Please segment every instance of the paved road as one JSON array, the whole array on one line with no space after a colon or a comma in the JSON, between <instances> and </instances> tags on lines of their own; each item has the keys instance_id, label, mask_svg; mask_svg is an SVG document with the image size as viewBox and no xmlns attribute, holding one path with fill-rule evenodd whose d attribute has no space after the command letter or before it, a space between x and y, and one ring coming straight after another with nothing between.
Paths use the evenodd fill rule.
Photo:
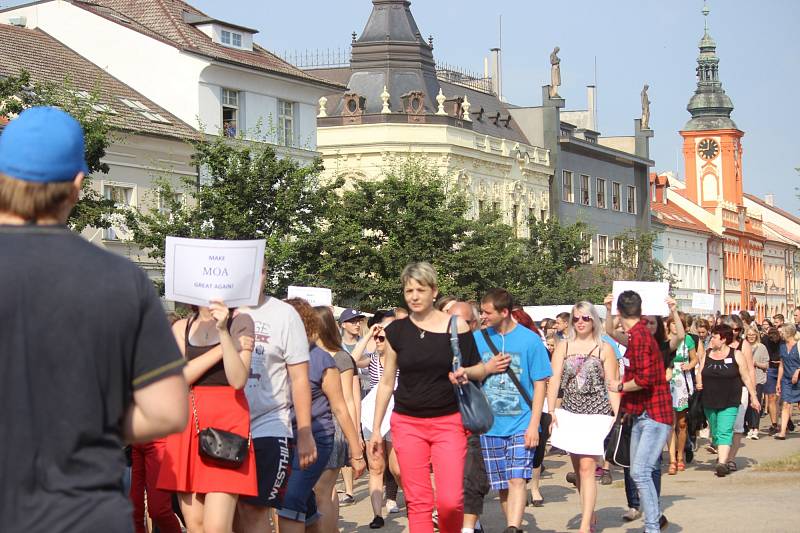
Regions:
<instances>
[{"instance_id":1,"label":"paved road","mask_svg":"<svg viewBox=\"0 0 800 533\"><path fill-rule=\"evenodd\" d=\"M771 533L800 532L800 473L775 473L757 472L751 467L755 464L800 453L800 433L793 433L784 442L765 437L757 441L746 440L737 460L739 471L725 478L716 478L713 472L713 456L701 448L693 464L674 476L663 475L662 502L664 514L671 520L667 532ZM565 481L568 457L549 454L545 460L546 471L541 490L546 504L540 508L527 507L523 527L524 531L560 532L577 531L579 523L579 497L576 490ZM598 531L631 533L642 531L642 522L625 523L620 519L626 504L621 469L613 472L615 482L609 486L598 486ZM373 531L366 526L373 518L367 495L366 475L356 483L356 505L341 508L340 529L344 533ZM482 522L487 533L500 533L506 527L496 494L489 494ZM403 507L400 514L389 515L382 533L400 533L408 530Z\"/></svg>"}]
</instances>

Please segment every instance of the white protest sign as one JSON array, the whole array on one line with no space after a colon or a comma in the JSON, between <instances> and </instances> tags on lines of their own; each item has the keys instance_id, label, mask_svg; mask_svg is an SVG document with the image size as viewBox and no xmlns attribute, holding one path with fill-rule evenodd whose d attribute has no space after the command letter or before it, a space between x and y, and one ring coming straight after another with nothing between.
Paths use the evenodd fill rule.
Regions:
<instances>
[{"instance_id":1,"label":"white protest sign","mask_svg":"<svg viewBox=\"0 0 800 533\"><path fill-rule=\"evenodd\" d=\"M307 301L312 306L332 306L332 293L331 289L315 287L289 286L287 298L301 298Z\"/></svg>"},{"instance_id":2,"label":"white protest sign","mask_svg":"<svg viewBox=\"0 0 800 533\"><path fill-rule=\"evenodd\" d=\"M642 300L642 315L665 316L669 315L669 307L665 300L669 297L669 282L614 281L613 286L613 291L612 314L617 315L616 304L619 296L622 292L630 290L637 292Z\"/></svg>"},{"instance_id":3,"label":"white protest sign","mask_svg":"<svg viewBox=\"0 0 800 533\"><path fill-rule=\"evenodd\" d=\"M258 304L260 289L260 276L264 258L265 240L210 240L167 237L165 259L165 297L169 300L203 306L207 306L212 299L221 299L230 307L253 306Z\"/></svg>"},{"instance_id":4,"label":"white protest sign","mask_svg":"<svg viewBox=\"0 0 800 533\"><path fill-rule=\"evenodd\" d=\"M715 300L713 294L701 293L692 293L692 308L698 310L709 311L713 311L715 306Z\"/></svg>"}]
</instances>

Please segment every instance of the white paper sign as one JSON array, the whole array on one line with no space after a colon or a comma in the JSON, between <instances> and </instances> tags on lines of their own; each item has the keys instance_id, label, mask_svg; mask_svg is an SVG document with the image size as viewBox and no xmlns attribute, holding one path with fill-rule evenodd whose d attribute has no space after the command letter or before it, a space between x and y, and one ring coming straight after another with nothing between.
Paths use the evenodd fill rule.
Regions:
<instances>
[{"instance_id":1,"label":"white paper sign","mask_svg":"<svg viewBox=\"0 0 800 533\"><path fill-rule=\"evenodd\" d=\"M253 306L258 304L260 288L260 277L264 258L265 240L210 240L167 237L166 242L165 267L165 297L170 300L191 304L205 306L213 299L221 299L230 307Z\"/></svg>"},{"instance_id":2,"label":"white paper sign","mask_svg":"<svg viewBox=\"0 0 800 533\"><path fill-rule=\"evenodd\" d=\"M332 306L332 293L331 289L314 287L288 286L288 298L301 298L307 301L312 306Z\"/></svg>"},{"instance_id":3,"label":"white paper sign","mask_svg":"<svg viewBox=\"0 0 800 533\"><path fill-rule=\"evenodd\" d=\"M663 316L669 316L669 307L665 300L669 297L669 282L614 281L613 286L613 291L612 314L617 315L616 305L619 295L623 292L629 290L637 292L642 300L642 315Z\"/></svg>"},{"instance_id":4,"label":"white paper sign","mask_svg":"<svg viewBox=\"0 0 800 533\"><path fill-rule=\"evenodd\" d=\"M375 385L363 399L361 405L361 421L362 427L371 432L373 427L377 395L378 385ZM385 436L390 430L390 420L394 405L393 394L390 398L386 411L380 426L381 436Z\"/></svg>"},{"instance_id":5,"label":"white paper sign","mask_svg":"<svg viewBox=\"0 0 800 533\"><path fill-rule=\"evenodd\" d=\"M712 311L714 310L714 295L705 293L692 293L692 308L697 310Z\"/></svg>"}]
</instances>

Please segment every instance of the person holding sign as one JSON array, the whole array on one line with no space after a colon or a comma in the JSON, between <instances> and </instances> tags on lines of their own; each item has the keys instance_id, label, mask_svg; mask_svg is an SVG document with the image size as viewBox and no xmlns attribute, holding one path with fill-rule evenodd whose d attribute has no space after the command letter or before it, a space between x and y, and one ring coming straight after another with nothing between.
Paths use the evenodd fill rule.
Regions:
<instances>
[{"instance_id":1,"label":"person holding sign","mask_svg":"<svg viewBox=\"0 0 800 533\"><path fill-rule=\"evenodd\" d=\"M182 433L168 436L157 488L177 492L187 529L190 533L206 531L231 531L239 495L253 496L257 493L255 459L251 444L249 406L243 390L249 374L254 326L250 316L243 314L234 315L222 301L212 301L208 307L199 307L191 317L177 321L173 326L173 333L187 362L183 375L191 386L190 399L190 421ZM223 464L205 455L200 447L199 432L207 428L229 432L248 439L247 456L238 467Z\"/></svg>"}]
</instances>

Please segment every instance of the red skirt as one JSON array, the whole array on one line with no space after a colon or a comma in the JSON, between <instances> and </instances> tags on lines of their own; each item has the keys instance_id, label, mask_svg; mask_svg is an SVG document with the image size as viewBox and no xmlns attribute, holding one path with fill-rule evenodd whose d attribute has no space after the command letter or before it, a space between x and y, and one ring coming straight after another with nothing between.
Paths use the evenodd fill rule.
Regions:
<instances>
[{"instance_id":1,"label":"red skirt","mask_svg":"<svg viewBox=\"0 0 800 533\"><path fill-rule=\"evenodd\" d=\"M200 455L197 432L190 397L189 404L189 421L184 431L167 437L164 457L158 478L157 488L175 492L204 494L217 492L250 496L258 495L254 452L251 445L246 461L237 469L220 467ZM249 435L250 419L248 403L243 390L236 390L228 386L198 386L193 388L200 429L211 427L245 436Z\"/></svg>"}]
</instances>

